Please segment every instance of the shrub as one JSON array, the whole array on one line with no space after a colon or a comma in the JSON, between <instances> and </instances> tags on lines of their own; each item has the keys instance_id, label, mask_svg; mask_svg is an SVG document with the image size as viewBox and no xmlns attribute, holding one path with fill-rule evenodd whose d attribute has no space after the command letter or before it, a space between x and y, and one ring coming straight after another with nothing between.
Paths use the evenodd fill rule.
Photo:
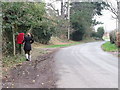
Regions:
<instances>
[{"instance_id":1,"label":"shrub","mask_svg":"<svg viewBox=\"0 0 120 90\"><path fill-rule=\"evenodd\" d=\"M113 45L116 41L116 33L117 32L113 31L111 32L110 33L110 41Z\"/></svg>"},{"instance_id":2,"label":"shrub","mask_svg":"<svg viewBox=\"0 0 120 90\"><path fill-rule=\"evenodd\" d=\"M97 37L101 39L102 39L102 38L104 34L104 28L103 27L99 27L97 30Z\"/></svg>"},{"instance_id":3,"label":"shrub","mask_svg":"<svg viewBox=\"0 0 120 90\"><path fill-rule=\"evenodd\" d=\"M48 27L45 27L47 28L40 26L42 27L37 27L32 30L32 32L34 36L34 40L37 42L44 44L48 44L50 39L52 35L51 32L47 31ZM46 32L45 30L46 28Z\"/></svg>"},{"instance_id":4,"label":"shrub","mask_svg":"<svg viewBox=\"0 0 120 90\"><path fill-rule=\"evenodd\" d=\"M119 48L120 46L120 32L117 32L116 35L116 44Z\"/></svg>"},{"instance_id":5,"label":"shrub","mask_svg":"<svg viewBox=\"0 0 120 90\"><path fill-rule=\"evenodd\" d=\"M118 49L116 45L114 44L109 43L111 42L107 42L102 45L103 50L110 52L116 52Z\"/></svg>"}]
</instances>

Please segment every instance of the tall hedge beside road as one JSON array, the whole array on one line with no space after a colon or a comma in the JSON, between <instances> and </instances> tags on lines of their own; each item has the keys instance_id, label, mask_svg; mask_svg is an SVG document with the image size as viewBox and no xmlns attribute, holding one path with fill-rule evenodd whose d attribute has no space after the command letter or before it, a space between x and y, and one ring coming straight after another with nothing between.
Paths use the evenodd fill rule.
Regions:
<instances>
[{"instance_id":1,"label":"tall hedge beside road","mask_svg":"<svg viewBox=\"0 0 120 90\"><path fill-rule=\"evenodd\" d=\"M17 50L17 45L15 41L15 36L16 38L17 33L21 33L21 32L25 33L28 32L32 32L35 39L35 41L45 44L47 44L49 41L55 29L54 28L55 24L54 24L52 19L51 18L49 19L46 12L45 5L44 3L38 3L22 2L3 2L2 5L3 21L3 40L2 45L3 43L3 53L6 54L16 54L18 49Z\"/></svg>"},{"instance_id":2,"label":"tall hedge beside road","mask_svg":"<svg viewBox=\"0 0 120 90\"><path fill-rule=\"evenodd\" d=\"M111 31L109 35L110 35L110 41L113 45L116 41L116 31Z\"/></svg>"},{"instance_id":3,"label":"tall hedge beside road","mask_svg":"<svg viewBox=\"0 0 120 90\"><path fill-rule=\"evenodd\" d=\"M116 44L119 48L120 46L120 32L117 32L116 35Z\"/></svg>"},{"instance_id":4,"label":"tall hedge beside road","mask_svg":"<svg viewBox=\"0 0 120 90\"><path fill-rule=\"evenodd\" d=\"M117 46L114 44L109 43L111 42L106 42L106 43L102 45L102 47L104 51L113 52L117 52L118 50Z\"/></svg>"},{"instance_id":5,"label":"tall hedge beside road","mask_svg":"<svg viewBox=\"0 0 120 90\"><path fill-rule=\"evenodd\" d=\"M90 38L91 35L93 37L91 33L93 32L93 28L92 27L98 24L102 24L102 22L100 22L95 19L92 18L96 15L102 15L101 11L105 8L105 3L103 2L75 2L71 3L71 8L70 23L73 30L71 32L71 39L77 41L83 40L85 38ZM96 35L100 38L101 38L103 31L101 34L101 29L102 31L103 29L104 28L99 28L98 32L100 33L100 34Z\"/></svg>"},{"instance_id":6,"label":"tall hedge beside road","mask_svg":"<svg viewBox=\"0 0 120 90\"><path fill-rule=\"evenodd\" d=\"M116 44L116 46L120 47L120 32L119 32L114 31L110 32L110 41L112 44Z\"/></svg>"}]
</instances>

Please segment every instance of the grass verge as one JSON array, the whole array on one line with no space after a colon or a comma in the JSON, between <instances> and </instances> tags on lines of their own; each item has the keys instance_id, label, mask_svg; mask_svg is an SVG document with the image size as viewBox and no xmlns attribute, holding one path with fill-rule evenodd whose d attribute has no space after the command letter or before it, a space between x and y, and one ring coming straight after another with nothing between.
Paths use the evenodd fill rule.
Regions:
<instances>
[{"instance_id":1,"label":"grass verge","mask_svg":"<svg viewBox=\"0 0 120 90\"><path fill-rule=\"evenodd\" d=\"M50 45L44 47L46 48L54 48L65 47L75 45L80 44L80 42L74 42L74 43L62 44L54 45Z\"/></svg>"},{"instance_id":2,"label":"grass verge","mask_svg":"<svg viewBox=\"0 0 120 90\"><path fill-rule=\"evenodd\" d=\"M103 44L102 47L104 51L113 52L117 52L118 51L118 47L114 44L109 43L111 42L107 42Z\"/></svg>"},{"instance_id":3,"label":"grass verge","mask_svg":"<svg viewBox=\"0 0 120 90\"><path fill-rule=\"evenodd\" d=\"M14 67L14 66L23 62L26 61L25 56L21 55L17 55L15 56L11 56L3 57L3 64L2 62L3 66L4 67L5 67L9 68Z\"/></svg>"},{"instance_id":4,"label":"grass verge","mask_svg":"<svg viewBox=\"0 0 120 90\"><path fill-rule=\"evenodd\" d=\"M33 54L32 58L35 59L36 59L37 56L43 55L47 53L52 52L48 50L47 52L46 49L44 51L44 48L54 48L66 47L75 45L84 43L96 41L92 39L85 39L85 40L77 42L73 41L63 42L59 42L58 44L52 45L43 45L38 43L32 46L35 48L32 50L32 56ZM5 68L9 68L7 69L14 67L19 64L23 64L21 63L26 61L26 60L24 55L19 55L21 54L15 56L11 56L3 57L3 65L2 63L4 69ZM61 43L63 44L60 44Z\"/></svg>"},{"instance_id":5,"label":"grass verge","mask_svg":"<svg viewBox=\"0 0 120 90\"><path fill-rule=\"evenodd\" d=\"M2 74L4 76L6 76L9 72L8 71L12 68L17 66L15 65L22 64L22 62L26 61L25 57L22 55L17 55L15 56L11 56L3 57L2 60L2 71L3 69Z\"/></svg>"},{"instance_id":6,"label":"grass verge","mask_svg":"<svg viewBox=\"0 0 120 90\"><path fill-rule=\"evenodd\" d=\"M91 39L87 39L89 38L83 40L81 41L76 42L78 41L71 41L71 40L67 42L64 44L65 43L61 44L50 45L46 45L42 48L55 48L66 47L75 45L84 43L93 42L97 40Z\"/></svg>"}]
</instances>

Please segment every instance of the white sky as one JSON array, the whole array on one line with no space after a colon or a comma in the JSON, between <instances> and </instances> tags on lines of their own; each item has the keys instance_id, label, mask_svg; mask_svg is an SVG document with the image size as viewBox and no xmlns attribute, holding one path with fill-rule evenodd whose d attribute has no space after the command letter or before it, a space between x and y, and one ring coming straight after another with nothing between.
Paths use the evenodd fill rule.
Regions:
<instances>
[{"instance_id":1,"label":"white sky","mask_svg":"<svg viewBox=\"0 0 120 90\"><path fill-rule=\"evenodd\" d=\"M100 16L96 16L95 18L97 18L95 19L104 23L103 25L99 25L95 26L95 29L96 31L99 26L103 26L106 32L111 32L109 31L115 30L117 25L116 24L116 19L113 19L112 16L116 16L114 14L107 10L103 10L102 13L104 15ZM112 7L117 8L117 4L116 0L107 0L107 1L112 3Z\"/></svg>"},{"instance_id":2,"label":"white sky","mask_svg":"<svg viewBox=\"0 0 120 90\"><path fill-rule=\"evenodd\" d=\"M97 16L95 17L97 21L99 21L105 24L100 25L96 25L95 28L96 31L98 27L103 26L106 32L109 32L116 29L116 19L114 19L113 20L112 15L114 16L112 12L111 14L111 12L107 10L104 10L102 11L103 15L101 16Z\"/></svg>"}]
</instances>

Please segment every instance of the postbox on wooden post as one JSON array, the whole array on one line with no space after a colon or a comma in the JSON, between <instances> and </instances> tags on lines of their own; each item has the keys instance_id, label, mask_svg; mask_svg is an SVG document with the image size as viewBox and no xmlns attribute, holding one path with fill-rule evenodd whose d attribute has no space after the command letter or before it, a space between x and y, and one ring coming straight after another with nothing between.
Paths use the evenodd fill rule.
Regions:
<instances>
[{"instance_id":1,"label":"postbox on wooden post","mask_svg":"<svg viewBox=\"0 0 120 90\"><path fill-rule=\"evenodd\" d=\"M24 39L24 33L19 33L17 37L17 44L19 44L19 49L21 55L23 41Z\"/></svg>"}]
</instances>

